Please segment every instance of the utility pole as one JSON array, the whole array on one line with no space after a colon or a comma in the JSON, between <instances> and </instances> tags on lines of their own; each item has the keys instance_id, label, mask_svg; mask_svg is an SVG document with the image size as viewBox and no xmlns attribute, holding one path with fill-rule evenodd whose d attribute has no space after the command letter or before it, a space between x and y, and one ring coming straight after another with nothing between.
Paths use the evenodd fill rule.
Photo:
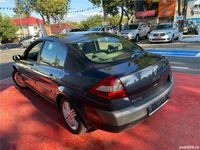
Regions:
<instances>
[{"instance_id":1,"label":"utility pole","mask_svg":"<svg viewBox=\"0 0 200 150\"><path fill-rule=\"evenodd\" d=\"M105 8L105 4L104 0L101 0L101 2L103 13L103 21L106 22L107 22L107 14Z\"/></svg>"}]
</instances>

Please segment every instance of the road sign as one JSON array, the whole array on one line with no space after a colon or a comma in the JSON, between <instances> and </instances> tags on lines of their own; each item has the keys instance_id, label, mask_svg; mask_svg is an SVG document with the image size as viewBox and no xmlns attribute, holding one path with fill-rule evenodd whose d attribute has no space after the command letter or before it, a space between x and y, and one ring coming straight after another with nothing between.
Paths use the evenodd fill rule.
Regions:
<instances>
[{"instance_id":1,"label":"road sign","mask_svg":"<svg viewBox=\"0 0 200 150\"><path fill-rule=\"evenodd\" d=\"M183 16L176 16L176 20L179 21L183 20Z\"/></svg>"}]
</instances>

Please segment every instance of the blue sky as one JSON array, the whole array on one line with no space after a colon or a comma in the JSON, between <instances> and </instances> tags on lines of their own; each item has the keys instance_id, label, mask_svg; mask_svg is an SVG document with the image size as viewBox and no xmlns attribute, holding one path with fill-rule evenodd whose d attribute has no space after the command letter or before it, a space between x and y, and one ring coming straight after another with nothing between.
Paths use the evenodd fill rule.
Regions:
<instances>
[{"instance_id":1,"label":"blue sky","mask_svg":"<svg viewBox=\"0 0 200 150\"><path fill-rule=\"evenodd\" d=\"M90 10L82 12L76 13L69 13L65 16L65 20L73 21L77 21L78 22L92 15L99 14L101 13L101 8L97 8L97 9ZM71 11L74 11L81 10L93 7L92 3L89 2L89 0L71 0L71 7L70 5ZM0 0L0 7L11 7L11 8L15 7L15 0ZM8 15L10 16L14 15L14 12L11 10L4 9L3 11L1 8L1 12L3 12ZM41 18L37 13L32 13L31 15L36 17Z\"/></svg>"}]
</instances>

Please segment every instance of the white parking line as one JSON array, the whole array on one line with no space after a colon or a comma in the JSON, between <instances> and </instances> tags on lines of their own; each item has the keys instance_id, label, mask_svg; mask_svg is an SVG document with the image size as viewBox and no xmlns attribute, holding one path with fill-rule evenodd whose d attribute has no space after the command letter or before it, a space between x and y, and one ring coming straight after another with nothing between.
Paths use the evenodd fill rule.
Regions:
<instances>
[{"instance_id":1,"label":"white parking line","mask_svg":"<svg viewBox=\"0 0 200 150\"><path fill-rule=\"evenodd\" d=\"M176 69L181 69L188 70L190 68L186 67L175 66L171 66L171 68Z\"/></svg>"}]
</instances>

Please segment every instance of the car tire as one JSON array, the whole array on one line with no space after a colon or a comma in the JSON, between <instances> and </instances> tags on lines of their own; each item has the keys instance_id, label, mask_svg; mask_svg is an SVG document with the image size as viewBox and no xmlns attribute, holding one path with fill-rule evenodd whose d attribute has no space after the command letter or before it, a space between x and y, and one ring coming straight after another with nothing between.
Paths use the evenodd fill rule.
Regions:
<instances>
[{"instance_id":1,"label":"car tire","mask_svg":"<svg viewBox=\"0 0 200 150\"><path fill-rule=\"evenodd\" d=\"M139 37L138 33L135 38L135 42L139 42L140 37Z\"/></svg>"},{"instance_id":2,"label":"car tire","mask_svg":"<svg viewBox=\"0 0 200 150\"><path fill-rule=\"evenodd\" d=\"M66 97L61 98L60 107L63 119L64 119L65 124L67 128L71 133L76 134L78 135L86 132L86 129L82 121L81 120L79 115L77 111L75 106L70 102L69 101Z\"/></svg>"},{"instance_id":3,"label":"car tire","mask_svg":"<svg viewBox=\"0 0 200 150\"><path fill-rule=\"evenodd\" d=\"M146 36L146 39L150 39L149 38L150 33L148 32Z\"/></svg>"},{"instance_id":4,"label":"car tire","mask_svg":"<svg viewBox=\"0 0 200 150\"><path fill-rule=\"evenodd\" d=\"M24 89L22 88L27 88L27 86L21 74L18 70L15 69L12 74L12 78L15 83L18 87Z\"/></svg>"},{"instance_id":5,"label":"car tire","mask_svg":"<svg viewBox=\"0 0 200 150\"><path fill-rule=\"evenodd\" d=\"M173 43L174 41L174 36L173 34L171 41L169 42Z\"/></svg>"},{"instance_id":6,"label":"car tire","mask_svg":"<svg viewBox=\"0 0 200 150\"><path fill-rule=\"evenodd\" d=\"M194 15L194 11L192 9L191 13L192 17Z\"/></svg>"}]
</instances>

